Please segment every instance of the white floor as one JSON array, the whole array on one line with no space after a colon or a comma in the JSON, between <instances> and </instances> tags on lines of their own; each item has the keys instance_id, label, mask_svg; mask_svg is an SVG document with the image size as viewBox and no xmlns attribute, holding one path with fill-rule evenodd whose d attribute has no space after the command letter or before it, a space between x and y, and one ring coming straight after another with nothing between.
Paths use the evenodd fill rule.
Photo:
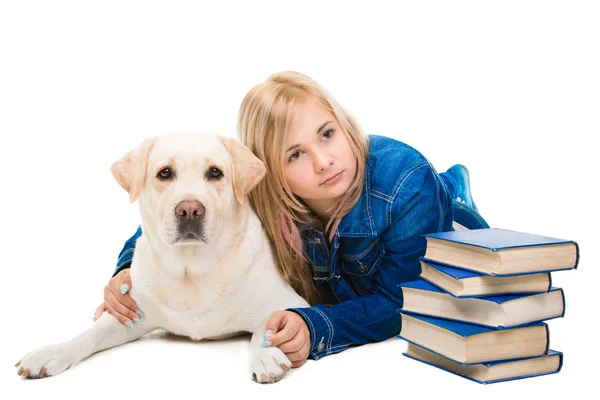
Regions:
<instances>
[{"instance_id":1,"label":"white floor","mask_svg":"<svg viewBox=\"0 0 600 400\"><path fill-rule=\"evenodd\" d=\"M285 398L304 398L308 396L335 396L344 397L365 396L377 393L399 396L417 395L453 397L453 393L460 393L464 399L491 398L504 399L512 395L542 393L545 398L556 398L589 385L594 361L588 358L585 330L587 321L572 303L583 299L573 292L569 314L563 318L549 321L552 347L565 352L565 361L562 371L557 374L489 385L482 385L401 356L407 342L397 338L350 349L317 361L309 360L303 367L291 370L284 379L273 385L260 385L250 380L249 355L249 336L217 342L193 342L187 339L164 334L159 331L142 340L96 354L57 376L39 380L24 380L16 375L17 368L11 366L27 352L38 346L68 339L70 332L76 332L92 323L91 318L67 317L65 308L59 313L42 300L39 308L22 308L18 301L11 305L21 309L20 319L6 327L1 349L0 382L0 393L18 394L19 398L30 399L43 398L51 392L63 399L147 398L171 396L193 398L229 394L258 399L273 396ZM51 314L57 314L55 325L45 325L52 319ZM71 311L81 308L75 305Z\"/></svg>"}]
</instances>

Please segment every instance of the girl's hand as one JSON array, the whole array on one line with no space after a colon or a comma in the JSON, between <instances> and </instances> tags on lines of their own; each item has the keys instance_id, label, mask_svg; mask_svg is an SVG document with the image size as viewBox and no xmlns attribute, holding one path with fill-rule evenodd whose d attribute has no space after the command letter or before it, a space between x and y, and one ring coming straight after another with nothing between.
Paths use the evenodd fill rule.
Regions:
<instances>
[{"instance_id":1,"label":"girl's hand","mask_svg":"<svg viewBox=\"0 0 600 400\"><path fill-rule=\"evenodd\" d=\"M131 279L129 273L129 269L124 269L108 281L110 282L104 287L104 303L97 308L94 317L94 321L98 319L104 311L107 311L117 319L126 327L133 328L135 324L141 324L141 319L144 315L128 293L131 288Z\"/></svg>"},{"instance_id":2,"label":"girl's hand","mask_svg":"<svg viewBox=\"0 0 600 400\"><path fill-rule=\"evenodd\" d=\"M309 329L304 319L298 314L294 312L280 310L273 313L269 318L266 324L266 329L265 340L262 345L266 347L277 346L288 358L292 363L292 368L302 367L309 355L311 339Z\"/></svg>"}]
</instances>

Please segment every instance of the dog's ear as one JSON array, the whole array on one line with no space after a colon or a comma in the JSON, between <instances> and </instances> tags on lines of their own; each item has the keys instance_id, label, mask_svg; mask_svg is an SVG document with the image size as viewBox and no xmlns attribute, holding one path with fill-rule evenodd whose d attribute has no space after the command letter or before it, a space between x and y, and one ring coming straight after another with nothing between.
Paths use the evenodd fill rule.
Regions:
<instances>
[{"instance_id":1,"label":"dog's ear","mask_svg":"<svg viewBox=\"0 0 600 400\"><path fill-rule=\"evenodd\" d=\"M260 181L264 176L266 172L266 168L263 162L252 153L249 148L245 146L240 142L234 139L225 137L221 137L221 141L228 151L232 160L232 180L234 192L237 199L243 205L245 197Z\"/></svg>"},{"instance_id":2,"label":"dog's ear","mask_svg":"<svg viewBox=\"0 0 600 400\"><path fill-rule=\"evenodd\" d=\"M133 203L140 195L145 179L149 155L155 143L156 137L152 137L143 141L137 148L130 151L117 161L111 166L111 171L114 177L120 185L129 193L130 203Z\"/></svg>"}]
</instances>

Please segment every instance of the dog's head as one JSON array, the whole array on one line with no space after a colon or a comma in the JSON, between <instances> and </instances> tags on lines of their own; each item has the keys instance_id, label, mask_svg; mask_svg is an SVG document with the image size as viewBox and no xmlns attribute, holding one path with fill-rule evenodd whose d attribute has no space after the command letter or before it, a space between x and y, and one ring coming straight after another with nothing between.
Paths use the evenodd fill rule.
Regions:
<instances>
[{"instance_id":1,"label":"dog's head","mask_svg":"<svg viewBox=\"0 0 600 400\"><path fill-rule=\"evenodd\" d=\"M234 208L236 201L243 204L247 193L254 188L266 173L265 165L246 147L234 139L206 133L170 133L146 139L140 146L130 151L112 165L111 172L119 184L128 192L131 204L140 197L140 207L143 220L155 230L164 243L175 245L209 243L222 222Z\"/></svg>"}]
</instances>

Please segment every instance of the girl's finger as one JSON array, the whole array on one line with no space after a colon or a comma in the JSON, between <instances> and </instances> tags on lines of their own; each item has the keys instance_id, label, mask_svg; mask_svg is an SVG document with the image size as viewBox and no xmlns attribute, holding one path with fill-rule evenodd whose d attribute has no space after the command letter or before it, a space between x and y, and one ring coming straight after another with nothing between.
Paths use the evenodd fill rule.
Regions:
<instances>
[{"instance_id":1,"label":"girl's finger","mask_svg":"<svg viewBox=\"0 0 600 400\"><path fill-rule=\"evenodd\" d=\"M107 304L107 308L112 309L115 314L111 313L124 325L128 327L133 327L133 323L140 324L141 322L140 318L136 312L121 303L121 299L117 298L111 291L107 291L105 298Z\"/></svg>"},{"instance_id":2,"label":"girl's finger","mask_svg":"<svg viewBox=\"0 0 600 400\"><path fill-rule=\"evenodd\" d=\"M107 300L106 306L107 312L117 319L122 325L127 326L128 326L128 322L131 326L133 326L132 322L128 320L125 316L117 312Z\"/></svg>"},{"instance_id":3,"label":"girl's finger","mask_svg":"<svg viewBox=\"0 0 600 400\"><path fill-rule=\"evenodd\" d=\"M307 342L298 350L290 353L284 352L289 361L294 362L302 361L307 359L309 354L309 348L310 346L308 342Z\"/></svg>"},{"instance_id":4,"label":"girl's finger","mask_svg":"<svg viewBox=\"0 0 600 400\"><path fill-rule=\"evenodd\" d=\"M298 351L305 346L305 341L299 336L301 335L296 335L294 338L277 346L281 351L287 355L289 353L297 352Z\"/></svg>"},{"instance_id":5,"label":"girl's finger","mask_svg":"<svg viewBox=\"0 0 600 400\"><path fill-rule=\"evenodd\" d=\"M131 288L131 278L128 270L121 278L119 288L121 294L126 294Z\"/></svg>"},{"instance_id":6,"label":"girl's finger","mask_svg":"<svg viewBox=\"0 0 600 400\"><path fill-rule=\"evenodd\" d=\"M98 306L95 312L93 320L95 321L101 317L102 313L106 310L106 307L103 302L102 304Z\"/></svg>"},{"instance_id":7,"label":"girl's finger","mask_svg":"<svg viewBox=\"0 0 600 400\"><path fill-rule=\"evenodd\" d=\"M139 317L143 317L143 314L135 302L129 294L122 294L120 289L115 290L115 289L109 286L109 292L111 292L115 299L123 306L130 310L131 312L126 311L122 313L125 315L132 316L135 314ZM117 309L118 307L113 304L113 308Z\"/></svg>"},{"instance_id":8,"label":"girl's finger","mask_svg":"<svg viewBox=\"0 0 600 400\"><path fill-rule=\"evenodd\" d=\"M270 346L268 347L274 346L278 346L292 339L297 333L299 329L291 323L287 323L282 330L274 334L265 340Z\"/></svg>"},{"instance_id":9,"label":"girl's finger","mask_svg":"<svg viewBox=\"0 0 600 400\"><path fill-rule=\"evenodd\" d=\"M306 360L302 360L304 361L300 361L292 362L292 368L297 368L301 366L305 363Z\"/></svg>"}]
</instances>

